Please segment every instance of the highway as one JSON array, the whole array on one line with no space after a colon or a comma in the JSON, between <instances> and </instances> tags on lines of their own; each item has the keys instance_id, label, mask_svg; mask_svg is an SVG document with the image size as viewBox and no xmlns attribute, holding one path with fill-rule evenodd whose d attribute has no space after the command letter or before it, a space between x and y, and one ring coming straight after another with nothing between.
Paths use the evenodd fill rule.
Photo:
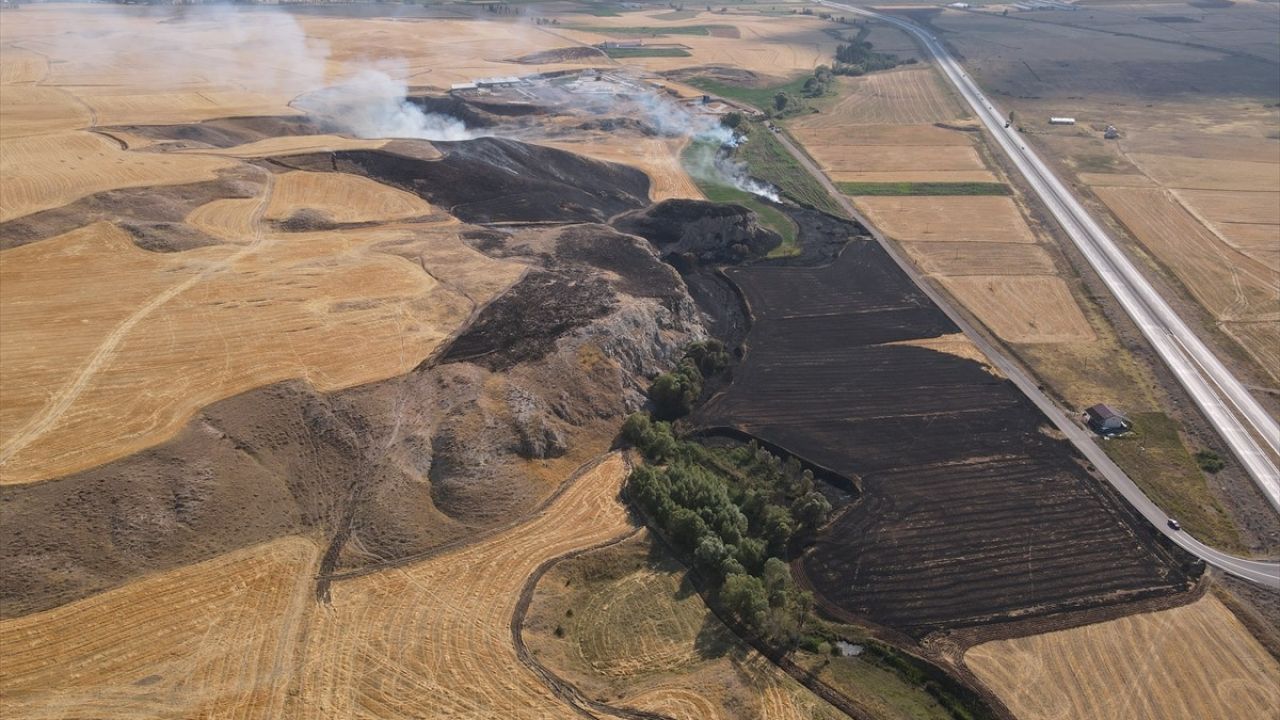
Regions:
<instances>
[{"instance_id":1,"label":"highway","mask_svg":"<svg viewBox=\"0 0 1280 720\"><path fill-rule=\"evenodd\" d=\"M997 110L938 40L922 28L909 21L841 3L819 0L823 6L884 21L913 35L965 99L1024 177L1233 451L1275 509L1280 513L1280 473L1274 459L1280 456L1280 427L1180 318L1071 193L1015 131L1004 127L1005 114ZM997 366L1029 396L1136 509L1171 540L1209 564L1249 581L1280 588L1280 564L1239 558L1216 551L1183 532L1167 527L1168 517L1105 454L1081 424L1070 419L1040 391L1036 383L984 339L979 344ZM876 233L898 262L973 339L982 338L918 276L913 267ZM789 142L784 143L847 209L859 215L845 197L837 192L823 172Z\"/></svg>"}]
</instances>

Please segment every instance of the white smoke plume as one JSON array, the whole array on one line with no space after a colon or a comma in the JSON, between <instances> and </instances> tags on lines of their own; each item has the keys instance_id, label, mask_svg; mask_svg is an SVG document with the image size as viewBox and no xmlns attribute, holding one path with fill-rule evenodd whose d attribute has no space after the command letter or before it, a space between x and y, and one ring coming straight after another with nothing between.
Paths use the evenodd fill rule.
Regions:
<instances>
[{"instance_id":1,"label":"white smoke plume","mask_svg":"<svg viewBox=\"0 0 1280 720\"><path fill-rule=\"evenodd\" d=\"M411 138L441 141L467 140L476 136L458 118L438 113L427 113L407 99L408 87L381 69L365 68L338 83L300 97L292 104L314 117L347 133L363 138Z\"/></svg>"},{"instance_id":2,"label":"white smoke plume","mask_svg":"<svg viewBox=\"0 0 1280 720\"><path fill-rule=\"evenodd\" d=\"M746 142L746 138L725 127L716 116L692 112L685 106L656 91L628 98L639 110L646 122L662 135L672 137L688 137L693 142L703 146L703 151L692 153L687 159L688 170L699 179L728 184L741 190L775 202L780 202L780 195L775 187L750 176L746 163L733 159L731 150Z\"/></svg>"},{"instance_id":3,"label":"white smoke plume","mask_svg":"<svg viewBox=\"0 0 1280 720\"><path fill-rule=\"evenodd\" d=\"M329 74L331 52L327 43L309 36L297 18L287 12L263 6L210 5L170 7L88 5L81 8L87 29L50 34L43 42L51 47L50 55L64 63L65 72L90 84L122 84L155 89L248 92L279 100L282 104L299 97L292 106L310 113L324 115L333 129L362 137L386 137L456 140L472 137L461 120L443 115L426 113L406 100L407 88L394 64L344 61L348 74L334 85ZM190 37L202 38L199 47L192 48ZM174 25L181 25L184 32L173 33Z\"/></svg>"}]
</instances>

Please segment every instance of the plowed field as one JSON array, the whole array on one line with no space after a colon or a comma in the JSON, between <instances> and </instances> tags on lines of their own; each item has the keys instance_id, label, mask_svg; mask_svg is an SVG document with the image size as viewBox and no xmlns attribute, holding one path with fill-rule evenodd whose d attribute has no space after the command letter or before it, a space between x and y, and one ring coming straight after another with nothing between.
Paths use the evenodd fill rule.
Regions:
<instances>
[{"instance_id":1,"label":"plowed field","mask_svg":"<svg viewBox=\"0 0 1280 720\"><path fill-rule=\"evenodd\" d=\"M1183 581L1178 570L1154 544L1154 533L1109 496L1101 484L1085 472L1070 446L1045 435L1046 420L1013 385L991 374L978 362L902 342L955 334L956 329L872 242L854 241L833 264L823 267L754 267L729 270L730 277L744 292L756 319L746 343L749 350L729 389L709 402L697 419L704 425L735 427L860 481L864 496L827 527L803 561L804 574L828 607L916 633L1176 591Z\"/></svg>"},{"instance_id":2,"label":"plowed field","mask_svg":"<svg viewBox=\"0 0 1280 720\"><path fill-rule=\"evenodd\" d=\"M1271 716L1280 705L1280 666L1216 598L1210 596L1180 608L1138 615L1057 632L983 644L968 650L963 662L1020 717L1026 720L1059 720L1167 718L1218 718L1222 720L1252 720Z\"/></svg>"}]
</instances>

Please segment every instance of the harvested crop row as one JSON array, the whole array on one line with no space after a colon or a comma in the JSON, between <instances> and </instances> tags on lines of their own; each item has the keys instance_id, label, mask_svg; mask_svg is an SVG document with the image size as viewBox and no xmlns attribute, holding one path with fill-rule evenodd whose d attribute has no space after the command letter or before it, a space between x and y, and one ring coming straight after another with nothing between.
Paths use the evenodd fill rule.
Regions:
<instances>
[{"instance_id":1,"label":"harvested crop row","mask_svg":"<svg viewBox=\"0 0 1280 720\"><path fill-rule=\"evenodd\" d=\"M264 218L271 220L285 220L300 212L318 213L321 218L336 223L355 223L377 221L387 222L428 215L432 207L419 197L359 176L343 173L319 173L296 171L283 174L277 178Z\"/></svg>"},{"instance_id":2,"label":"harvested crop row","mask_svg":"<svg viewBox=\"0 0 1280 720\"><path fill-rule=\"evenodd\" d=\"M284 708L291 670L308 604L313 603L311 579L320 553L315 543L298 538L286 538L152 577L54 610L0 623L0 715L31 720L73 717L114 718L279 717Z\"/></svg>"},{"instance_id":3,"label":"harvested crop row","mask_svg":"<svg viewBox=\"0 0 1280 720\"><path fill-rule=\"evenodd\" d=\"M967 650L963 662L1021 718L1028 720L1081 720L1104 717L1119 720L1159 717L1218 718L1225 720L1250 720L1269 716L1280 704L1280 666L1216 598L1208 597L1179 608L1143 614L1057 632L986 643Z\"/></svg>"}]
</instances>

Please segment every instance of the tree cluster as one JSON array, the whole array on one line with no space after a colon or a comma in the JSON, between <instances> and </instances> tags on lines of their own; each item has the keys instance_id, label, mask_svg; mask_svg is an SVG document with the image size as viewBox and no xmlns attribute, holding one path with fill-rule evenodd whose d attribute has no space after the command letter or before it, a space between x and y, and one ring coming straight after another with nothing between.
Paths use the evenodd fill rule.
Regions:
<instances>
[{"instance_id":1,"label":"tree cluster","mask_svg":"<svg viewBox=\"0 0 1280 720\"><path fill-rule=\"evenodd\" d=\"M902 63L895 54L874 52L872 43L859 37L837 46L835 58L836 64L833 72L838 75L845 75L856 76L879 70L891 69Z\"/></svg>"},{"instance_id":2,"label":"tree cluster","mask_svg":"<svg viewBox=\"0 0 1280 720\"><path fill-rule=\"evenodd\" d=\"M662 420L673 420L688 414L701 395L705 379L723 372L729 366L729 356L722 343L715 339L691 344L686 350L682 359L674 370L659 375L650 386L648 394L655 408L655 416Z\"/></svg>"},{"instance_id":3,"label":"tree cluster","mask_svg":"<svg viewBox=\"0 0 1280 720\"><path fill-rule=\"evenodd\" d=\"M628 498L642 510L649 523L714 584L716 600L722 608L767 641L779 647L795 647L807 630L813 598L793 585L787 561L795 538L811 533L825 522L831 508L825 497L815 489L813 475L793 458L783 461L755 443L735 448L712 448L673 437L670 425L636 413L624 423L623 433L650 461L634 471L627 483Z\"/></svg>"}]
</instances>

